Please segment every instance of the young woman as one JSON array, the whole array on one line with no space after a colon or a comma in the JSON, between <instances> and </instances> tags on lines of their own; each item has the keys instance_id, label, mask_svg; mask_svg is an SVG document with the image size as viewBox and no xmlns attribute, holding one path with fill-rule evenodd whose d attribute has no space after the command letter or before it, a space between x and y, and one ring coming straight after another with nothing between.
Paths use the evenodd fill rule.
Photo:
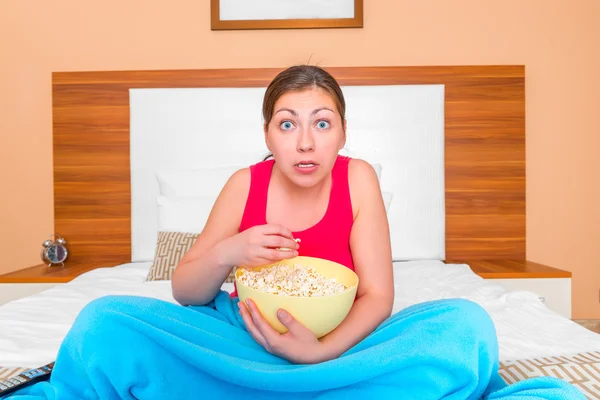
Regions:
<instances>
[{"instance_id":1,"label":"young woman","mask_svg":"<svg viewBox=\"0 0 600 400\"><path fill-rule=\"evenodd\" d=\"M264 161L235 173L227 183L215 204L204 230L173 273L172 282L174 296L181 304L204 305L214 298L233 266L258 266L299 255L324 258L340 263L355 271L360 281L356 300L349 315L335 331L319 340L282 309L280 320L291 332L287 335L278 335L263 319L253 303L241 304L240 310L251 335L269 351L293 362L316 363L337 357L372 332L391 313L394 291L389 231L385 209L376 172L367 162L338 155L346 140L345 101L340 87L332 76L320 68L308 66L296 66L279 73L266 90L263 105L264 131L267 148L272 152L273 160ZM277 248L292 248L292 254ZM300 246L293 240L300 239Z\"/></svg>"},{"instance_id":2,"label":"young woman","mask_svg":"<svg viewBox=\"0 0 600 400\"><path fill-rule=\"evenodd\" d=\"M20 390L12 398L20 400L49 399L177 399L205 398L302 399L391 398L414 399L584 399L583 395L562 380L538 378L507 386L498 375L498 350L494 326L487 313L475 303L457 298L414 305L391 316L393 285L389 230L377 177L368 162L337 155L346 140L345 104L342 92L334 78L321 68L297 65L280 73L267 88L263 106L265 142L274 157L234 173L222 190L202 233L174 271L172 282L173 296L180 304L132 296L108 296L93 301L81 311L60 348L51 380ZM280 335L267 324L253 303L243 304L220 288L233 266L256 267L300 254L333 260L357 272L360 279L357 297L349 314L339 327L319 340L283 309L278 316L290 331Z\"/></svg>"}]
</instances>

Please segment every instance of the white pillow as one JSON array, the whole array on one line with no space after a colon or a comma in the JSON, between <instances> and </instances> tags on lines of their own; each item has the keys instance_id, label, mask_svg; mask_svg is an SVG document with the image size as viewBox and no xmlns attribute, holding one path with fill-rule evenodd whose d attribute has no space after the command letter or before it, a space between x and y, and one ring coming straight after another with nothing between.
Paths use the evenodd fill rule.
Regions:
<instances>
[{"instance_id":1,"label":"white pillow","mask_svg":"<svg viewBox=\"0 0 600 400\"><path fill-rule=\"evenodd\" d=\"M228 180L236 171L246 167L244 166L231 165L227 166L195 169L191 170L178 170L160 171L156 173L159 190L159 195L181 197L193 197L206 196L216 198Z\"/></svg>"},{"instance_id":2,"label":"white pillow","mask_svg":"<svg viewBox=\"0 0 600 400\"><path fill-rule=\"evenodd\" d=\"M178 170L160 171L156 173L159 189L159 195L181 197L192 197L207 196L216 198L230 177L238 170L246 167L244 166L231 165L233 166L228 166L209 168L200 168L192 170ZM379 180L382 172L382 164L372 164Z\"/></svg>"},{"instance_id":3,"label":"white pillow","mask_svg":"<svg viewBox=\"0 0 600 400\"><path fill-rule=\"evenodd\" d=\"M157 199L158 211L158 232L167 232L200 233L204 228L217 197L215 196L180 197L159 195ZM382 192L386 213L389 208L393 195L391 192Z\"/></svg>"},{"instance_id":4,"label":"white pillow","mask_svg":"<svg viewBox=\"0 0 600 400\"><path fill-rule=\"evenodd\" d=\"M374 164L371 164L375 171L377 176L378 180L381 181L382 165L378 163Z\"/></svg>"},{"instance_id":5,"label":"white pillow","mask_svg":"<svg viewBox=\"0 0 600 400\"><path fill-rule=\"evenodd\" d=\"M238 170L246 167L239 165L221 166L223 167L201 168L190 170L178 170L160 171L156 173L159 189L157 200L158 210L158 231L167 232L199 233L203 230L217 197L229 178ZM387 213L388 212L394 193L383 191L382 195ZM382 165L377 163L372 165L379 180L382 172Z\"/></svg>"},{"instance_id":6,"label":"white pillow","mask_svg":"<svg viewBox=\"0 0 600 400\"><path fill-rule=\"evenodd\" d=\"M158 211L158 232L167 232L199 233L203 230L217 197L218 196L183 197L167 196L159 195L157 199Z\"/></svg>"},{"instance_id":7,"label":"white pillow","mask_svg":"<svg viewBox=\"0 0 600 400\"><path fill-rule=\"evenodd\" d=\"M382 195L385 207L386 212L388 211L392 201L393 197L393 193L391 192L382 191Z\"/></svg>"}]
</instances>

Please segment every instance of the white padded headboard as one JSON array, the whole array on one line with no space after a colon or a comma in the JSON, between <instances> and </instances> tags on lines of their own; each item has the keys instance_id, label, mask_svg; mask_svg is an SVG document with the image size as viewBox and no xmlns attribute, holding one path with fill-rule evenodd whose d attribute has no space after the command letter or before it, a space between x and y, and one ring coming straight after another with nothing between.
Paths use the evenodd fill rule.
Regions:
<instances>
[{"instance_id":1,"label":"white padded headboard","mask_svg":"<svg viewBox=\"0 0 600 400\"><path fill-rule=\"evenodd\" d=\"M394 260L445 259L444 148L444 85L392 85L388 86L342 86L347 106L348 133L346 147L342 153L383 165L381 184L383 190L393 192L393 198L388 212ZM157 236L157 205L158 185L155 175L157 171L194 169L202 167L249 165L260 161L267 151L262 130L261 106L265 88L196 88L190 89L130 89L130 127L132 226L132 262L153 260Z\"/></svg>"}]
</instances>

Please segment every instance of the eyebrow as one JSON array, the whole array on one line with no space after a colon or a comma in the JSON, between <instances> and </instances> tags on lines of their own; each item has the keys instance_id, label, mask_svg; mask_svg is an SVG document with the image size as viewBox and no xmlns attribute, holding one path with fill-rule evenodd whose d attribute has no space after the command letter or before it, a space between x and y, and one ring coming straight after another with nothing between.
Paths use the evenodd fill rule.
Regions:
<instances>
[{"instance_id":1,"label":"eyebrow","mask_svg":"<svg viewBox=\"0 0 600 400\"><path fill-rule=\"evenodd\" d=\"M283 111L286 111L290 113L296 117L298 117L298 113L295 111L291 109L287 108L280 108L282 109L278 109L275 113L276 114ZM327 107L321 107L316 109L311 112L311 115L314 115L321 111L326 110L327 110L333 113L333 112L334 111Z\"/></svg>"}]
</instances>

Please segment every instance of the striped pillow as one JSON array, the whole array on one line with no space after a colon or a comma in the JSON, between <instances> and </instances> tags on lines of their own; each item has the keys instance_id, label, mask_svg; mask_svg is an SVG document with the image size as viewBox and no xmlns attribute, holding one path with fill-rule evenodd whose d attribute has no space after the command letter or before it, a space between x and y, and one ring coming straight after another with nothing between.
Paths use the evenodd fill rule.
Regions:
<instances>
[{"instance_id":1,"label":"striped pillow","mask_svg":"<svg viewBox=\"0 0 600 400\"><path fill-rule=\"evenodd\" d=\"M575 354L559 356L549 356L532 359L527 359L507 361L501 362L499 366L499 373L506 383L510 384L527 379L542 376L551 376L565 381L570 383L580 390L588 399L600 399L600 351L592 351Z\"/></svg>"},{"instance_id":2,"label":"striped pillow","mask_svg":"<svg viewBox=\"0 0 600 400\"><path fill-rule=\"evenodd\" d=\"M158 237L154 260L146 279L147 281L170 280L177 265L180 260L192 246L199 235L198 233L170 232L159 232ZM233 270L227 278L225 282L233 282Z\"/></svg>"}]
</instances>

